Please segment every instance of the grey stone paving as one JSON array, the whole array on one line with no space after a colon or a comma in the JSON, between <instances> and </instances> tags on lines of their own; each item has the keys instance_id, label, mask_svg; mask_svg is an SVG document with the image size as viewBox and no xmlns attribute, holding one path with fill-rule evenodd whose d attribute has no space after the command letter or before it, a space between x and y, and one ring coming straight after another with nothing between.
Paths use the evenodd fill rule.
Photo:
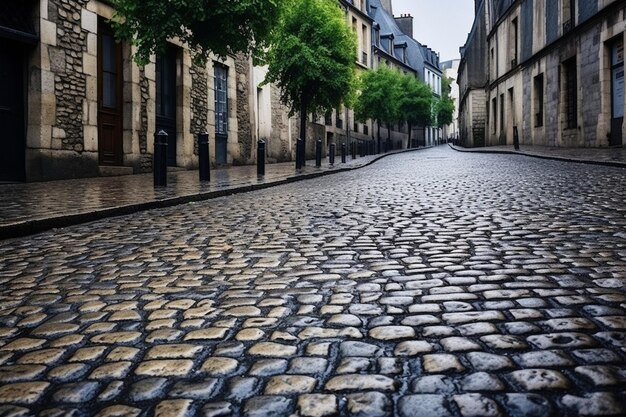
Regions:
<instances>
[{"instance_id":1,"label":"grey stone paving","mask_svg":"<svg viewBox=\"0 0 626 417\"><path fill-rule=\"evenodd\" d=\"M220 416L358 415L363 416L527 416L624 415L626 387L626 170L499 155L465 154L441 148L390 157L360 170L269 189L76 226L0 243L0 415L73 416Z\"/></svg>"}]
</instances>

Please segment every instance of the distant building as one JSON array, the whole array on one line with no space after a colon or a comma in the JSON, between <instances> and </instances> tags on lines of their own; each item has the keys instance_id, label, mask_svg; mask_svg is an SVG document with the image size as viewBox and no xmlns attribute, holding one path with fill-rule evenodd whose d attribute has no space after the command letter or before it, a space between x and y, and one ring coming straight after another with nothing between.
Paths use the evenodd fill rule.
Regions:
<instances>
[{"instance_id":1,"label":"distant building","mask_svg":"<svg viewBox=\"0 0 626 417\"><path fill-rule=\"evenodd\" d=\"M618 0L566 0L543 2L528 0L477 0L474 25L461 52L462 57L459 72L461 141L468 146L512 144L516 132L522 144L571 147L593 147L624 146L626 135L624 127L624 36L626 25L626 3Z\"/></svg>"},{"instance_id":2,"label":"distant building","mask_svg":"<svg viewBox=\"0 0 626 417\"><path fill-rule=\"evenodd\" d=\"M459 86L457 82L460 59L456 59L443 62L440 65L444 75L446 77L450 80L450 88L449 97L453 100L454 106L453 119L451 124L444 127L443 138L449 140L457 140L459 136L458 118L459 98Z\"/></svg>"}]
</instances>

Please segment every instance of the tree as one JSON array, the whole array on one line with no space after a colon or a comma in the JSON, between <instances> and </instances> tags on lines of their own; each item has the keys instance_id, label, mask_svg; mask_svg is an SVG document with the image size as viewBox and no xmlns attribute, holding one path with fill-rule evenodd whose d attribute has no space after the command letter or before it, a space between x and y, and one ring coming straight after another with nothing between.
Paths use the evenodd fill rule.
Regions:
<instances>
[{"instance_id":1,"label":"tree","mask_svg":"<svg viewBox=\"0 0 626 417\"><path fill-rule=\"evenodd\" d=\"M268 66L268 72L264 83L274 83L281 89L281 102L291 109L290 116L300 111L300 138L306 143L306 119L309 112L323 114L347 102L354 87L355 78L354 61L357 48L356 37L347 25L342 11L335 0L299 0L290 2L286 8L272 37L269 50L264 61Z\"/></svg>"},{"instance_id":2,"label":"tree","mask_svg":"<svg viewBox=\"0 0 626 417\"><path fill-rule=\"evenodd\" d=\"M163 52L169 38L178 38L188 46L197 62L204 62L211 52L223 58L228 54L239 52L252 52L253 56L258 56L264 51L270 34L277 22L282 8L288 0L124 0L113 0L115 15L113 22L118 38L129 42L137 47L135 59L140 64L148 63L152 54Z\"/></svg>"},{"instance_id":3,"label":"tree","mask_svg":"<svg viewBox=\"0 0 626 417\"><path fill-rule=\"evenodd\" d=\"M454 110L454 102L450 96L450 82L452 81L445 77L442 80L442 96L436 103L434 107L435 110L436 124L437 127L441 128L448 125L452 123Z\"/></svg>"},{"instance_id":4,"label":"tree","mask_svg":"<svg viewBox=\"0 0 626 417\"><path fill-rule=\"evenodd\" d=\"M361 78L360 89L360 93L357 98L355 106L355 114L358 120L364 121L368 119L372 119L377 121L378 129L378 145L379 151L381 146L380 127L381 123L385 123L388 127L393 123L401 119L400 106L400 98L402 95L402 90L401 77L400 73L385 66L381 66L375 70L371 70L364 73ZM388 141L390 141L390 129L388 128Z\"/></svg>"},{"instance_id":5,"label":"tree","mask_svg":"<svg viewBox=\"0 0 626 417\"><path fill-rule=\"evenodd\" d=\"M411 131L413 126L427 126L432 124L432 119L433 97L431 89L425 84L412 76L404 75L401 80L401 95L399 103L401 119L407 122L408 126L408 147L411 147Z\"/></svg>"}]
</instances>

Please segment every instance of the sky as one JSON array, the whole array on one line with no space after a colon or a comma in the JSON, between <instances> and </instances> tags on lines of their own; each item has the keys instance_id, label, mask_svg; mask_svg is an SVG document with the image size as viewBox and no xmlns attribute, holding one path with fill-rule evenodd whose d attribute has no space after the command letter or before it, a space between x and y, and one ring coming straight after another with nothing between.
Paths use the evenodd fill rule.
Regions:
<instances>
[{"instance_id":1,"label":"sky","mask_svg":"<svg viewBox=\"0 0 626 417\"><path fill-rule=\"evenodd\" d=\"M474 13L474 0L392 0L393 15L397 16L409 13L414 17L414 38L423 44L440 53L440 60L445 61L460 58L459 47L463 46L473 23Z\"/></svg>"}]
</instances>

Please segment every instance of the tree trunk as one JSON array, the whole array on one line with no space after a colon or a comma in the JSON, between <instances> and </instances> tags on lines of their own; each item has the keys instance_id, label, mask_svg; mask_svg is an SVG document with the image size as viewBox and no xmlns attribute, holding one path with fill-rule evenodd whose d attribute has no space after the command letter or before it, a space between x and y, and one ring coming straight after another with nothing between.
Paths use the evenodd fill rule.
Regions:
<instances>
[{"instance_id":1,"label":"tree trunk","mask_svg":"<svg viewBox=\"0 0 626 417\"><path fill-rule=\"evenodd\" d=\"M302 160L301 161L303 166L305 165L306 155L306 133L307 103L303 94L301 98L300 119L300 137L302 140L302 151L301 156Z\"/></svg>"},{"instance_id":2,"label":"tree trunk","mask_svg":"<svg viewBox=\"0 0 626 417\"><path fill-rule=\"evenodd\" d=\"M380 120L378 120L376 121L377 125L377 138L378 144L377 149L378 147L378 153L380 153L382 152L381 145L381 141L380 124Z\"/></svg>"},{"instance_id":3,"label":"tree trunk","mask_svg":"<svg viewBox=\"0 0 626 417\"><path fill-rule=\"evenodd\" d=\"M408 123L407 121L408 131L408 136L407 149L412 148L411 137L411 123Z\"/></svg>"}]
</instances>

